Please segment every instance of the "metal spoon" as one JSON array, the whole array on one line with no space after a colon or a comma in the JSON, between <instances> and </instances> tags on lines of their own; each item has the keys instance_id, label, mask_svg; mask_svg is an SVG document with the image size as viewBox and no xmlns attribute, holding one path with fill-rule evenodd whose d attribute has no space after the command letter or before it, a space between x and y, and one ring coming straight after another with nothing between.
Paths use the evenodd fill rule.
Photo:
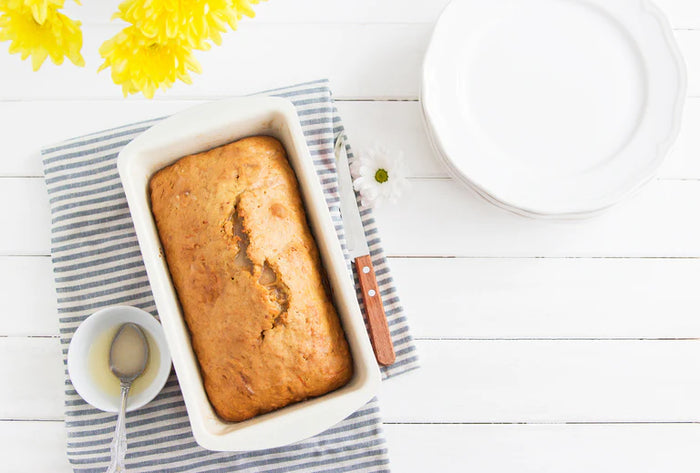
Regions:
<instances>
[{"instance_id":1,"label":"metal spoon","mask_svg":"<svg viewBox=\"0 0 700 473\"><path fill-rule=\"evenodd\" d=\"M147 340L141 328L133 323L126 323L120 327L111 344L109 362L112 373L119 378L121 389L121 405L117 421L114 438L111 445L111 461L106 473L126 472L124 464L127 447L125 423L125 417L128 395L133 381L143 373L147 365L149 349Z\"/></svg>"}]
</instances>

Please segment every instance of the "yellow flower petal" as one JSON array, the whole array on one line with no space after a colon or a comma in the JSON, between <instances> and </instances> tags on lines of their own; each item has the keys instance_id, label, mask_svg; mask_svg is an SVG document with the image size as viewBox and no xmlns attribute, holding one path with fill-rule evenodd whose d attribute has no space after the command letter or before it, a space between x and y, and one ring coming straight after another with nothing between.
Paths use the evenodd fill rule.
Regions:
<instances>
[{"instance_id":1,"label":"yellow flower petal","mask_svg":"<svg viewBox=\"0 0 700 473\"><path fill-rule=\"evenodd\" d=\"M33 5L30 7L34 18L39 24L43 24L45 22L48 12L45 4L41 5Z\"/></svg>"},{"instance_id":2,"label":"yellow flower petal","mask_svg":"<svg viewBox=\"0 0 700 473\"><path fill-rule=\"evenodd\" d=\"M227 25L232 29L236 28L237 22L243 15L251 17L255 14L251 6L260 2L258 0L127 0L120 4L119 11L113 16L127 22L139 28L145 35L153 38L160 43L176 38L188 44L194 49L206 49L210 42L221 44L221 34L227 31Z\"/></svg>"},{"instance_id":3,"label":"yellow flower petal","mask_svg":"<svg viewBox=\"0 0 700 473\"><path fill-rule=\"evenodd\" d=\"M39 50L32 54L32 66L34 71L38 71L41 66L47 57L48 55L48 51L41 49L43 50Z\"/></svg>"},{"instance_id":4,"label":"yellow flower petal","mask_svg":"<svg viewBox=\"0 0 700 473\"><path fill-rule=\"evenodd\" d=\"M126 95L141 92L146 98L152 98L158 88L164 90L172 86L177 79L187 83L191 82L189 71L200 72L200 65L194 57L192 49L189 45L175 39L167 39L161 42L147 36L138 28L134 26L129 26L107 41L100 47L99 51L104 61L99 70L110 67L112 80L117 84L122 86L122 90Z\"/></svg>"},{"instance_id":5,"label":"yellow flower petal","mask_svg":"<svg viewBox=\"0 0 700 473\"><path fill-rule=\"evenodd\" d=\"M57 11L64 4L63 0L9 0L5 3L0 3L0 41L10 41L9 50L11 54L20 53L23 60L32 57L32 66L34 70L39 69L48 56L56 64L61 64L66 57L75 64L81 66L85 64L80 52L82 48L82 33L80 29L80 22L74 21ZM44 21L39 22L37 16Z\"/></svg>"}]
</instances>

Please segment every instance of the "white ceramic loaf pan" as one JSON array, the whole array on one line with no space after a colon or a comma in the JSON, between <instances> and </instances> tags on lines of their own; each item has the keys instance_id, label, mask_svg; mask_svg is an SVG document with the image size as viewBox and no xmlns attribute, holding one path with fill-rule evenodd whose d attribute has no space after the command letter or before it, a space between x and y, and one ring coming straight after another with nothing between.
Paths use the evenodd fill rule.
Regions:
<instances>
[{"instance_id":1,"label":"white ceramic loaf pan","mask_svg":"<svg viewBox=\"0 0 700 473\"><path fill-rule=\"evenodd\" d=\"M291 103L280 98L244 97L199 105L164 120L142 134L123 149L118 158L118 169L123 184L158 311L184 398L195 439L203 448L220 451L247 451L276 447L302 440L324 431L356 411L375 395L381 378L366 331L353 284L347 268L296 112ZM345 387L323 396L295 404L243 422L233 423L223 421L216 415L206 395L179 302L169 274L150 207L148 188L149 180L154 173L184 156L206 150L252 135L270 135L280 140L286 149L292 167L296 173L309 222L331 285L335 303L354 358L354 376Z\"/></svg>"}]
</instances>

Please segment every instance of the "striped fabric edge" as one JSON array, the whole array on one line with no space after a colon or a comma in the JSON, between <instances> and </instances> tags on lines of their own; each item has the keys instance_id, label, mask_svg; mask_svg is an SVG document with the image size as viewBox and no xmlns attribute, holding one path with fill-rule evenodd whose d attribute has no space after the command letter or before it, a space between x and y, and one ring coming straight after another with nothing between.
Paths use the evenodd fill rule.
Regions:
<instances>
[{"instance_id":1,"label":"striped fabric edge","mask_svg":"<svg viewBox=\"0 0 700 473\"><path fill-rule=\"evenodd\" d=\"M138 246L114 164L119 149L162 117L108 130L67 141L43 151L46 182L50 199L52 222L52 254L59 305L61 339L64 362L71 336L82 320L99 307L116 304L127 304L139 307L157 316ZM332 434L333 429L309 440L289 447L294 450L306 448L310 453L295 456L284 450L276 452L278 463L265 461L273 451L260 452L257 463L243 454L220 454L203 450L194 443L176 379L172 374L165 389L150 405L129 417L130 447L128 462L140 471L229 471L233 467L241 471L294 471L298 469L312 469L316 471L389 471L378 409L361 409L359 422L352 416L338 425L339 431ZM332 153L334 137L342 128L326 79L268 92L289 99L296 107L337 229L342 230L342 221L339 216L334 157ZM77 471L102 471L113 428L114 415L98 412L83 402L74 390L66 374L66 427L68 431L68 455ZM392 330L400 356L400 369L383 371L385 378L416 367L414 350L402 312L389 277L380 279ZM388 274L381 266L386 264L378 239L372 246L376 266L381 275ZM353 452L360 439L373 439L378 442ZM374 225L368 212L362 217L366 225ZM177 451L180 455L163 458L163 453Z\"/></svg>"},{"instance_id":2,"label":"striped fabric edge","mask_svg":"<svg viewBox=\"0 0 700 473\"><path fill-rule=\"evenodd\" d=\"M347 462L346 471L365 471L355 460L373 461L382 466L382 471L388 471L385 442L382 432L375 399L337 426L311 439L288 446L269 450L231 454L223 452L210 452L198 446L189 432L189 423L185 421L176 429L168 430L166 435L126 423L129 433L129 452L128 463L129 471L166 471L171 473L190 471L230 471L234 468L238 471L294 471L307 468L312 465L336 465L341 462ZM108 440L81 454L74 455L72 462L76 471L93 471L94 466L87 466L97 462L106 465L109 460L109 445L113 428L111 424ZM163 468L162 454L169 454L167 468Z\"/></svg>"}]
</instances>

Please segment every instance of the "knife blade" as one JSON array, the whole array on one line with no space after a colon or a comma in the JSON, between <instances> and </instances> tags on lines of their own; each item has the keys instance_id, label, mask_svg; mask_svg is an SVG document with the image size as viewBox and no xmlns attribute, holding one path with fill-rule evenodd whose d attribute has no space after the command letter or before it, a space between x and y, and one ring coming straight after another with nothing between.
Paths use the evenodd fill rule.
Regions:
<instances>
[{"instance_id":1,"label":"knife blade","mask_svg":"<svg viewBox=\"0 0 700 473\"><path fill-rule=\"evenodd\" d=\"M357 202L350 171L344 135L341 133L336 139L335 150L340 200L340 209L343 221L348 252L353 262L359 281L366 312L368 332L377 361L380 365L387 366L393 364L396 358L390 333L365 234L360 212L357 206Z\"/></svg>"}]
</instances>

